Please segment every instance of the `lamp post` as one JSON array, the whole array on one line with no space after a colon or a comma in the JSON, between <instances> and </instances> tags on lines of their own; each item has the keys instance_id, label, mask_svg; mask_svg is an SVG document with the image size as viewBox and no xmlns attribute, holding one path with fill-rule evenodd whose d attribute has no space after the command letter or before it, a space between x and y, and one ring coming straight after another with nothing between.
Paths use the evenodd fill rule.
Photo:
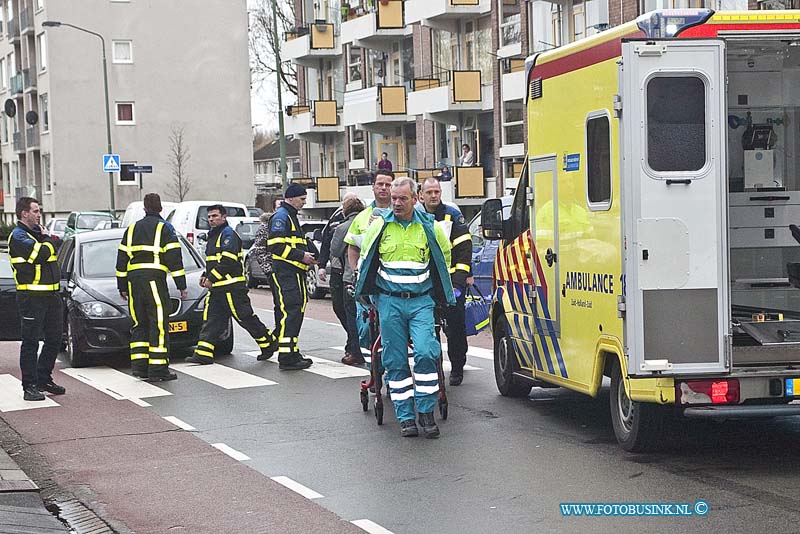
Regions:
<instances>
[{"instance_id":1,"label":"lamp post","mask_svg":"<svg viewBox=\"0 0 800 534\"><path fill-rule=\"evenodd\" d=\"M65 26L98 37L101 41L105 106L106 135L107 139L107 153L111 155L112 151L111 128L110 122L109 99L107 64L105 41L101 34L79 26L59 21L43 21L42 27L60 27ZM109 180L110 210L113 216L115 212L114 183L113 172L108 172Z\"/></svg>"}]
</instances>

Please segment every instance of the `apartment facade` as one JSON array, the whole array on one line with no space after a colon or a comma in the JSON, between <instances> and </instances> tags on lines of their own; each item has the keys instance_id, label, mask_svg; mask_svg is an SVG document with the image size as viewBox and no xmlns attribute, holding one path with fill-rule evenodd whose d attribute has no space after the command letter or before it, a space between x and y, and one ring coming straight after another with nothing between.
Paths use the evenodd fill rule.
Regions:
<instances>
[{"instance_id":1,"label":"apartment facade","mask_svg":"<svg viewBox=\"0 0 800 534\"><path fill-rule=\"evenodd\" d=\"M107 147L101 43L97 37L66 25L73 25L101 34L105 39L112 147L121 159L121 170L112 174L115 210L119 211L148 191L158 191L165 200L177 200L169 146L181 131L188 193L184 199L219 198L251 204L255 195L253 180L246 0L209 0L199 3L186 0L153 3L136 0L83 0L77 3L58 0L0 0L2 27L0 34L0 98L5 103L0 114L0 159L2 163L2 198L4 218L10 220L18 196L39 197L47 214L64 214L73 210L110 209L109 175L103 172L102 157ZM151 165L153 174L130 173L130 165ZM43 21L62 21L61 27L44 27Z\"/></svg>"},{"instance_id":2,"label":"apartment facade","mask_svg":"<svg viewBox=\"0 0 800 534\"><path fill-rule=\"evenodd\" d=\"M325 184L309 195L309 208L329 208L349 189L369 198L368 177L385 151L395 170L417 178L439 174L445 165L456 178L442 183L444 199L458 203L467 215L475 212L485 199L509 193L515 186L524 161L526 129L524 63L528 55L569 43L633 19L646 12L665 8L757 9L795 8L798 0L494 0L293 0L296 28L284 36L282 55L298 67L298 103L286 108L287 133L300 141L301 173L309 185ZM476 169L458 169L461 144L468 144L476 156Z\"/></svg>"}]
</instances>

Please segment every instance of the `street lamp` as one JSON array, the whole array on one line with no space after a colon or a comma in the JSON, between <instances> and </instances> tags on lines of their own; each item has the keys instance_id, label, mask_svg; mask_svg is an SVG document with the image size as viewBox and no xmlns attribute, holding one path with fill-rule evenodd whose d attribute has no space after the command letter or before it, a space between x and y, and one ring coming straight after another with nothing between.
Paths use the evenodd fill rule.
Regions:
<instances>
[{"instance_id":1,"label":"street lamp","mask_svg":"<svg viewBox=\"0 0 800 534\"><path fill-rule=\"evenodd\" d=\"M107 65L105 41L102 35L98 33L79 26L59 21L43 21L42 27L59 27L63 26L75 29L99 38L101 42L102 52L103 80L104 84L105 108L106 131L107 141L107 153L112 154L112 147L109 104L109 95L108 84ZM114 186L113 173L109 172L110 210L113 216L115 212Z\"/></svg>"}]
</instances>

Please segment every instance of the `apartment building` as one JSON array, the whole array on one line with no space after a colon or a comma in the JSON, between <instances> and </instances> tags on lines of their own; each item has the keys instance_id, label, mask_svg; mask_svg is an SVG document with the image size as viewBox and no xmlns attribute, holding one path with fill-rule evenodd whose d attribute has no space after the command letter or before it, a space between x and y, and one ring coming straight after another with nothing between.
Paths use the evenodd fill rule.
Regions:
<instances>
[{"instance_id":1,"label":"apartment building","mask_svg":"<svg viewBox=\"0 0 800 534\"><path fill-rule=\"evenodd\" d=\"M257 195L264 195L276 192L279 197L282 192L282 177L280 173L280 143L276 140L259 147L253 151L253 163L254 179ZM292 180L296 178L301 178L300 167L299 140L295 139L287 142L286 147L287 169L287 179Z\"/></svg>"},{"instance_id":2,"label":"apartment building","mask_svg":"<svg viewBox=\"0 0 800 534\"><path fill-rule=\"evenodd\" d=\"M184 199L217 198L252 203L254 197L246 0L174 0L167 2L144 2L137 0L0 0L0 100L0 160L2 164L2 211L6 220L12 220L16 197L33 196L41 199L47 214L63 214L73 210L108 209L111 201L109 175L102 170L102 155L107 149L101 39L68 24L102 35L105 43L112 146L121 159L121 170L112 174L115 208L119 211L148 191L158 191L165 200L177 200L169 145L179 131L188 156L183 163L189 192ZM152 165L152 174L130 173L130 165ZM45 21L63 22L59 27L42 26Z\"/></svg>"}]
</instances>

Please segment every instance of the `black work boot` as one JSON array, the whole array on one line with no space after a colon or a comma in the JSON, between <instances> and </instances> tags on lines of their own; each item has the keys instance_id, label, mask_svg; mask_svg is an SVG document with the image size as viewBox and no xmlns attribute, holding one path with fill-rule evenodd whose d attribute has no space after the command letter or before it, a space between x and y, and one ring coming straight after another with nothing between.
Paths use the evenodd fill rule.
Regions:
<instances>
[{"instance_id":1,"label":"black work boot","mask_svg":"<svg viewBox=\"0 0 800 534\"><path fill-rule=\"evenodd\" d=\"M37 385L37 389L41 392L48 392L54 395L62 395L66 393L66 389L62 386L55 383L51 380L45 383L41 383Z\"/></svg>"},{"instance_id":2,"label":"black work boot","mask_svg":"<svg viewBox=\"0 0 800 534\"><path fill-rule=\"evenodd\" d=\"M177 379L177 374L171 371L167 367L163 371L149 372L148 376L145 380L152 383L155 382L161 382L175 380Z\"/></svg>"},{"instance_id":3,"label":"black work boot","mask_svg":"<svg viewBox=\"0 0 800 534\"><path fill-rule=\"evenodd\" d=\"M30 385L23 388L23 397L25 401L44 401L46 398L44 394L34 385Z\"/></svg>"},{"instance_id":4,"label":"black work boot","mask_svg":"<svg viewBox=\"0 0 800 534\"><path fill-rule=\"evenodd\" d=\"M185 358L184 361L186 363L193 363L202 365L206 365L213 364L214 362L213 358L205 357L194 354Z\"/></svg>"},{"instance_id":5,"label":"black work boot","mask_svg":"<svg viewBox=\"0 0 800 534\"><path fill-rule=\"evenodd\" d=\"M400 422L401 430L401 437L417 437L419 433L418 432L418 428L414 420L410 420Z\"/></svg>"},{"instance_id":6,"label":"black work boot","mask_svg":"<svg viewBox=\"0 0 800 534\"><path fill-rule=\"evenodd\" d=\"M279 346L279 343L277 339L273 338L270 344L266 347L261 348L261 354L258 355L257 358L258 361L264 361L269 359L273 356L274 352L278 350Z\"/></svg>"},{"instance_id":7,"label":"black work boot","mask_svg":"<svg viewBox=\"0 0 800 534\"><path fill-rule=\"evenodd\" d=\"M141 379L147 378L148 374L148 365L145 359L144 365L139 365L135 362L131 363L132 376L138 378L143 378Z\"/></svg>"},{"instance_id":8,"label":"black work boot","mask_svg":"<svg viewBox=\"0 0 800 534\"><path fill-rule=\"evenodd\" d=\"M453 368L450 373L449 380L449 386L458 386L462 384L463 380L463 368L459 369Z\"/></svg>"},{"instance_id":9,"label":"black work boot","mask_svg":"<svg viewBox=\"0 0 800 534\"><path fill-rule=\"evenodd\" d=\"M294 358L286 359L288 360L279 363L279 370L301 370L306 369L311 366L313 362L311 360L302 358L298 353Z\"/></svg>"},{"instance_id":10,"label":"black work boot","mask_svg":"<svg viewBox=\"0 0 800 534\"><path fill-rule=\"evenodd\" d=\"M425 437L430 439L434 438L438 438L440 433L437 425L436 425L433 412L428 413L419 413L419 423L422 428Z\"/></svg>"}]
</instances>

